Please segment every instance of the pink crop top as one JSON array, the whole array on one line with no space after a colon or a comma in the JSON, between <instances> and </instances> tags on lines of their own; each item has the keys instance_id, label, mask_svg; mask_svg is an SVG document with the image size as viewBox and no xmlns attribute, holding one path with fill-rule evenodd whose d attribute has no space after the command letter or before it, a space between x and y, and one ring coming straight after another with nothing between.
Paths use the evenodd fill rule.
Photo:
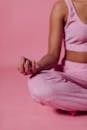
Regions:
<instances>
[{"instance_id":1,"label":"pink crop top","mask_svg":"<svg viewBox=\"0 0 87 130\"><path fill-rule=\"evenodd\" d=\"M67 22L64 28L65 37L64 39L66 50L78 51L83 52L87 52L87 24L83 23L77 14L77 13L73 4L72 0L65 0L69 11Z\"/></svg>"}]
</instances>

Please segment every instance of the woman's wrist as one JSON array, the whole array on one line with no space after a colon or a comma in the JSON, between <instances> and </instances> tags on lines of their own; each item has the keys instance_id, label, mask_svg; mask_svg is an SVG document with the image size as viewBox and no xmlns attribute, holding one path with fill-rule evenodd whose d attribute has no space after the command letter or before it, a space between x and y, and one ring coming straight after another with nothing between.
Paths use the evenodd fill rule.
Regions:
<instances>
[{"instance_id":1,"label":"woman's wrist","mask_svg":"<svg viewBox=\"0 0 87 130\"><path fill-rule=\"evenodd\" d=\"M42 68L40 64L37 62L36 63L36 71L39 72L40 72Z\"/></svg>"},{"instance_id":2,"label":"woman's wrist","mask_svg":"<svg viewBox=\"0 0 87 130\"><path fill-rule=\"evenodd\" d=\"M41 71L41 67L42 68L40 64L34 60L32 63L32 72L31 70L32 74L36 74Z\"/></svg>"},{"instance_id":3,"label":"woman's wrist","mask_svg":"<svg viewBox=\"0 0 87 130\"><path fill-rule=\"evenodd\" d=\"M40 64L35 61L34 63L34 67L32 69L30 78L31 78L37 74L42 70Z\"/></svg>"}]
</instances>

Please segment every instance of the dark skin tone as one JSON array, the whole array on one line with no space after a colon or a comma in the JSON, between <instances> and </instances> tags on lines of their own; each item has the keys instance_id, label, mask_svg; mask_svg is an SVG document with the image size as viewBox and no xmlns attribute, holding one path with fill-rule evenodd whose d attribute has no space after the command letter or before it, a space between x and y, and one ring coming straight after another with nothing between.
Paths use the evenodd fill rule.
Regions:
<instances>
[{"instance_id":1,"label":"dark skin tone","mask_svg":"<svg viewBox=\"0 0 87 130\"><path fill-rule=\"evenodd\" d=\"M62 39L61 39L64 28L65 25L67 20L68 14L68 9L66 4L64 0L57 0L59 1L54 3L56 4L54 4L50 15L49 22L49 29L48 46L48 51L39 61L35 62L24 57L21 57L21 59L19 63L18 68L19 72L25 75L33 74L32 73L32 72L36 72L41 70L46 69L48 69L52 67L52 65L58 64L57 63L59 59L61 47L61 43ZM72 0L77 12L79 17L83 23L87 25L87 1L85 0ZM66 51L66 59L72 61L76 62L87 63L87 52L80 52L70 51ZM29 63L33 64L32 65L32 68L31 65ZM37 71L36 70L35 68L38 68ZM37 67L36 66L37 64ZM39 65L41 66L38 66ZM31 71L32 70L34 71Z\"/></svg>"}]
</instances>

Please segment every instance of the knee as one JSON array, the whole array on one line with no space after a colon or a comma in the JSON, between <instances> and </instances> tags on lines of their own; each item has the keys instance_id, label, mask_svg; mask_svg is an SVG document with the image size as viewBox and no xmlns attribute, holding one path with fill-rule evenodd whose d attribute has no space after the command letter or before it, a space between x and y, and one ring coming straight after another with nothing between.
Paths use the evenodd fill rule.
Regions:
<instances>
[{"instance_id":1,"label":"knee","mask_svg":"<svg viewBox=\"0 0 87 130\"><path fill-rule=\"evenodd\" d=\"M51 87L47 84L42 75L38 75L28 80L28 84L29 92L33 99L36 101L41 102L39 103L49 100L52 95L53 92L52 91Z\"/></svg>"}]
</instances>

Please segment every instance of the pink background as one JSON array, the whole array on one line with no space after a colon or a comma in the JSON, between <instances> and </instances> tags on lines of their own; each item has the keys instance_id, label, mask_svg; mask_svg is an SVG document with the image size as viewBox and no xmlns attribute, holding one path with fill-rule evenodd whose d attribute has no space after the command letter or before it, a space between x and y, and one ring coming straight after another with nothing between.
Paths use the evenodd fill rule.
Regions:
<instances>
[{"instance_id":1,"label":"pink background","mask_svg":"<svg viewBox=\"0 0 87 130\"><path fill-rule=\"evenodd\" d=\"M54 0L0 0L0 130L54 130L87 130L87 115L81 114L79 116L73 117L66 113L56 113L53 109L46 106L42 106L34 102L33 101L30 96L29 93L28 89L27 82L28 77L24 76L18 73L17 68L16 68L21 56L23 56L34 59L38 59L44 55L46 53L48 44L49 19L50 11L54 2ZM62 54L63 56L63 51Z\"/></svg>"},{"instance_id":2,"label":"pink background","mask_svg":"<svg viewBox=\"0 0 87 130\"><path fill-rule=\"evenodd\" d=\"M0 0L0 37L0 60L1 58L0 66L15 66L19 62L20 56L24 56L29 58L39 60L47 51L48 44L49 26L49 19L50 11L54 2L54 0L42 0L44 1L38 0L7 0Z\"/></svg>"}]
</instances>

